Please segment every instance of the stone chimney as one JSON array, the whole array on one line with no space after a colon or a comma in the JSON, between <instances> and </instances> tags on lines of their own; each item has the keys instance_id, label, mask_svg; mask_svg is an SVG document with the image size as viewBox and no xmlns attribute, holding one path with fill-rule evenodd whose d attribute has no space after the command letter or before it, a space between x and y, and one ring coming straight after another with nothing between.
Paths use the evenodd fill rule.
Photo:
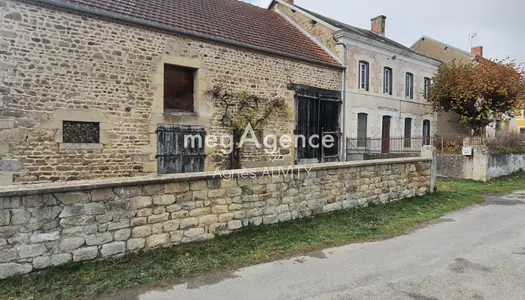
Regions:
<instances>
[{"instance_id":1,"label":"stone chimney","mask_svg":"<svg viewBox=\"0 0 525 300\"><path fill-rule=\"evenodd\" d=\"M478 46L476 47L472 47L471 49L471 53L477 57L482 58L483 58L483 48L482 46Z\"/></svg>"},{"instance_id":2,"label":"stone chimney","mask_svg":"<svg viewBox=\"0 0 525 300\"><path fill-rule=\"evenodd\" d=\"M289 4L294 5L294 0L285 0L283 1Z\"/></svg>"},{"instance_id":3,"label":"stone chimney","mask_svg":"<svg viewBox=\"0 0 525 300\"><path fill-rule=\"evenodd\" d=\"M386 16L382 15L376 17L371 19L371 31L379 35L384 37L385 36L386 28Z\"/></svg>"}]
</instances>

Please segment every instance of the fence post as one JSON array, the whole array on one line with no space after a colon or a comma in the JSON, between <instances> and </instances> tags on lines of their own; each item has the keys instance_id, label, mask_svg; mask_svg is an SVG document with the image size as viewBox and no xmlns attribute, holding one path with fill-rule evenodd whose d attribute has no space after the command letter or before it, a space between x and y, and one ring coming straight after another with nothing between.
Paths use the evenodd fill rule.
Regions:
<instances>
[{"instance_id":1,"label":"fence post","mask_svg":"<svg viewBox=\"0 0 525 300\"><path fill-rule=\"evenodd\" d=\"M483 145L477 145L473 147L473 170L472 179L476 181L481 181L486 182L490 179L488 175L489 161L489 156L490 156L488 147Z\"/></svg>"},{"instance_id":2,"label":"fence post","mask_svg":"<svg viewBox=\"0 0 525 300\"><path fill-rule=\"evenodd\" d=\"M430 173L430 193L433 193L437 191L436 181L437 171L437 150L434 146L428 145L421 147L421 156L425 158L428 158L432 159Z\"/></svg>"}]
</instances>

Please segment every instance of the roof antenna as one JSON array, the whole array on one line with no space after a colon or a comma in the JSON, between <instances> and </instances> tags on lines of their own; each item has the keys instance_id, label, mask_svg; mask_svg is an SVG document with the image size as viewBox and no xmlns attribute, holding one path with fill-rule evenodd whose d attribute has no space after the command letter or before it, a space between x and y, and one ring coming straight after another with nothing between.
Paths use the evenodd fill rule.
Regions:
<instances>
[{"instance_id":1,"label":"roof antenna","mask_svg":"<svg viewBox=\"0 0 525 300\"><path fill-rule=\"evenodd\" d=\"M473 46L473 42L475 38L477 40L478 33L469 33L470 46L471 50Z\"/></svg>"}]
</instances>

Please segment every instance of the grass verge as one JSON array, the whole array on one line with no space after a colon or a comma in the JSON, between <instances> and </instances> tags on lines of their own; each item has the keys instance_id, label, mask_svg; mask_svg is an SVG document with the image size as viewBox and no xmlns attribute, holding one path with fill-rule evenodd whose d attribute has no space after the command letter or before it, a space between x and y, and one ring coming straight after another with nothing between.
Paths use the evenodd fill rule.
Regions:
<instances>
[{"instance_id":1,"label":"grass verge","mask_svg":"<svg viewBox=\"0 0 525 300\"><path fill-rule=\"evenodd\" d=\"M159 281L167 283L179 282L188 277L215 270L230 269L278 259L296 254L354 242L379 240L407 233L419 224L438 218L445 213L483 202L481 195L508 192L525 188L525 173L519 173L487 183L483 183L461 180L438 180L439 193L387 204L348 210L274 225L254 227L209 241L197 244L178 246L125 256L118 260L80 264L75 264L47 269L39 273L0 281L0 299L75 299L94 296Z\"/></svg>"}]
</instances>

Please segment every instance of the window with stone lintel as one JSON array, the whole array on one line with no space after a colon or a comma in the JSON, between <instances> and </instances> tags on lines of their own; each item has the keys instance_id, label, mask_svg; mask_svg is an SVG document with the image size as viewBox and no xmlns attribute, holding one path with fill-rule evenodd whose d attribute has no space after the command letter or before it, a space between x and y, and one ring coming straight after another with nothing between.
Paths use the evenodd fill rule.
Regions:
<instances>
[{"instance_id":1,"label":"window with stone lintel","mask_svg":"<svg viewBox=\"0 0 525 300\"><path fill-rule=\"evenodd\" d=\"M195 85L194 83L196 70L191 68L167 64L164 64L164 112L194 112L194 95Z\"/></svg>"}]
</instances>

